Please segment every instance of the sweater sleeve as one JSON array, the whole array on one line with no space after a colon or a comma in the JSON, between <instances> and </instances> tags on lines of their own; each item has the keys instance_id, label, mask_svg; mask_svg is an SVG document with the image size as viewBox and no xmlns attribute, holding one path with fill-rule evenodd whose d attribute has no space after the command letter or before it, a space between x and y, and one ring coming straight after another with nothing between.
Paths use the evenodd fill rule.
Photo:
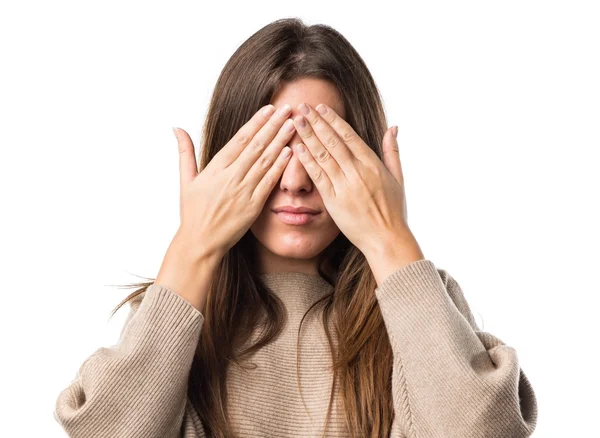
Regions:
<instances>
[{"instance_id":1,"label":"sweater sleeve","mask_svg":"<svg viewBox=\"0 0 600 438\"><path fill-rule=\"evenodd\" d=\"M196 438L204 436L199 419L194 413L187 395L187 386L189 374L204 320L203 314L182 297L166 287L152 283L143 294L143 299L136 297L131 303L131 309L117 344L109 348L101 347L82 363L74 380L58 395L53 414L55 419L72 438L125 438L140 437L173 438L177 437Z\"/></svg>"},{"instance_id":2,"label":"sweater sleeve","mask_svg":"<svg viewBox=\"0 0 600 438\"><path fill-rule=\"evenodd\" d=\"M516 350L489 333L479 330L459 284L445 270L437 270L431 260L419 260L399 269L387 277L375 291L393 351L393 370L392 377L393 399L397 426L393 436L412 438L446 437L525 438L533 433L537 420L537 405L535 393L527 377L520 367Z\"/></svg>"}]
</instances>

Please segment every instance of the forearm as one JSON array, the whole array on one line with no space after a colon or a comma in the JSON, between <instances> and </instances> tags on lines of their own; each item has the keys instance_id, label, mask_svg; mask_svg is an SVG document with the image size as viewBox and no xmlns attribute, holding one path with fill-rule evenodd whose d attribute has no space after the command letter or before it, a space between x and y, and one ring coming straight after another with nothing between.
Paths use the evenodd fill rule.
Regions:
<instances>
[{"instance_id":1,"label":"forearm","mask_svg":"<svg viewBox=\"0 0 600 438\"><path fill-rule=\"evenodd\" d=\"M209 289L222 255L186 238L184 233L178 230L167 251L158 274L155 280L155 284L166 286L184 298L200 311L203 311Z\"/></svg>"},{"instance_id":2,"label":"forearm","mask_svg":"<svg viewBox=\"0 0 600 438\"><path fill-rule=\"evenodd\" d=\"M151 436L173 438L181 436L181 427L185 413L187 388L189 373L204 320L203 316L180 296L162 286L153 284L147 289L138 309L125 327L117 345L97 349L80 367L76 377L59 395L56 401L54 416L71 438L115 438L137 436Z\"/></svg>"},{"instance_id":3,"label":"forearm","mask_svg":"<svg viewBox=\"0 0 600 438\"><path fill-rule=\"evenodd\" d=\"M471 324L472 314L457 282L448 276L445 283L431 260L421 260L399 269L386 278L375 291L394 354L394 369L395 407L411 417L405 420L418 426L419 434L412 428L407 436L435 437L439 436L454 437L501 437L521 438L530 436L536 426L537 406L533 389L526 375L520 367L516 351L491 334L478 330L475 324ZM409 403L403 398L399 394L408 394Z\"/></svg>"}]
</instances>

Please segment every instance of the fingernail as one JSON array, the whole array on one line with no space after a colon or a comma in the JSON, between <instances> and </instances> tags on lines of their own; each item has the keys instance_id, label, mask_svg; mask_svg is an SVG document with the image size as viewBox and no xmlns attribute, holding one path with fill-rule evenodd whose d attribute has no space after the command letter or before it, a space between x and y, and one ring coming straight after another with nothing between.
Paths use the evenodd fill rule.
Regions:
<instances>
[{"instance_id":1,"label":"fingernail","mask_svg":"<svg viewBox=\"0 0 600 438\"><path fill-rule=\"evenodd\" d=\"M394 126L392 129L392 133L395 139L396 137L397 139L398 131L398 126Z\"/></svg>"},{"instance_id":2,"label":"fingernail","mask_svg":"<svg viewBox=\"0 0 600 438\"><path fill-rule=\"evenodd\" d=\"M292 132L295 128L295 124L294 126L293 120L289 119L288 118L284 124L284 129L289 132Z\"/></svg>"},{"instance_id":3,"label":"fingernail","mask_svg":"<svg viewBox=\"0 0 600 438\"><path fill-rule=\"evenodd\" d=\"M310 111L308 107L305 103L303 103L298 106L298 107L300 111L303 115L308 115Z\"/></svg>"},{"instance_id":4,"label":"fingernail","mask_svg":"<svg viewBox=\"0 0 600 438\"><path fill-rule=\"evenodd\" d=\"M291 111L291 106L288 104L284 104L279 110L279 114L283 116L284 115Z\"/></svg>"},{"instance_id":5,"label":"fingernail","mask_svg":"<svg viewBox=\"0 0 600 438\"><path fill-rule=\"evenodd\" d=\"M271 115L274 111L275 107L271 104L269 104L262 110L262 114L267 117Z\"/></svg>"},{"instance_id":6,"label":"fingernail","mask_svg":"<svg viewBox=\"0 0 600 438\"><path fill-rule=\"evenodd\" d=\"M327 109L324 104L319 104L316 108L318 112L322 115L326 114L327 113Z\"/></svg>"},{"instance_id":7,"label":"fingernail","mask_svg":"<svg viewBox=\"0 0 600 438\"><path fill-rule=\"evenodd\" d=\"M173 127L172 127L174 134L177 140L179 140L179 128Z\"/></svg>"}]
</instances>

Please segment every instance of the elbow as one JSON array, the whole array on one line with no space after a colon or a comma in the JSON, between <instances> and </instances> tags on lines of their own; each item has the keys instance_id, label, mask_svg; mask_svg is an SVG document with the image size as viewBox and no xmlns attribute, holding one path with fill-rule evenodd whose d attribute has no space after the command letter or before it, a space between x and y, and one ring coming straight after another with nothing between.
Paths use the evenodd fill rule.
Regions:
<instances>
[{"instance_id":1,"label":"elbow","mask_svg":"<svg viewBox=\"0 0 600 438\"><path fill-rule=\"evenodd\" d=\"M538 408L535 392L528 378L520 366L516 350L506 345L499 345L488 350L485 356L491 360L486 362L487 366L475 367L477 388L474 393L473 402L479 407L472 412L473 416L470 420L471 436L494 437L526 438L531 436L536 428L538 413Z\"/></svg>"},{"instance_id":2,"label":"elbow","mask_svg":"<svg viewBox=\"0 0 600 438\"><path fill-rule=\"evenodd\" d=\"M479 433L472 436L480 436L489 438L494 437L527 438L532 435L537 425L538 409L536 397L533 387L523 370L519 367L518 377L512 381L505 381L500 384L489 387L485 398L473 422L474 427Z\"/></svg>"},{"instance_id":3,"label":"elbow","mask_svg":"<svg viewBox=\"0 0 600 438\"><path fill-rule=\"evenodd\" d=\"M85 392L78 380L69 386L61 391L55 403L53 414L54 419L69 433L79 424L80 424L87 409Z\"/></svg>"}]
</instances>

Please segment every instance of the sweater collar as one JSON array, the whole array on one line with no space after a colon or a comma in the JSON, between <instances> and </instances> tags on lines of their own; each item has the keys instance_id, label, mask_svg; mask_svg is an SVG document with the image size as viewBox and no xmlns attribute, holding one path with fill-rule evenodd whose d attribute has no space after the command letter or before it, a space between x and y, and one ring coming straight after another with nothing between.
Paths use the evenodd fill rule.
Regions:
<instances>
[{"instance_id":1,"label":"sweater collar","mask_svg":"<svg viewBox=\"0 0 600 438\"><path fill-rule=\"evenodd\" d=\"M272 273L264 273L259 275L264 284L285 304L287 310L293 314L300 312L304 313L313 303L333 291L333 286L329 284L326 280L317 274L312 274L297 272L274 272Z\"/></svg>"}]
</instances>

